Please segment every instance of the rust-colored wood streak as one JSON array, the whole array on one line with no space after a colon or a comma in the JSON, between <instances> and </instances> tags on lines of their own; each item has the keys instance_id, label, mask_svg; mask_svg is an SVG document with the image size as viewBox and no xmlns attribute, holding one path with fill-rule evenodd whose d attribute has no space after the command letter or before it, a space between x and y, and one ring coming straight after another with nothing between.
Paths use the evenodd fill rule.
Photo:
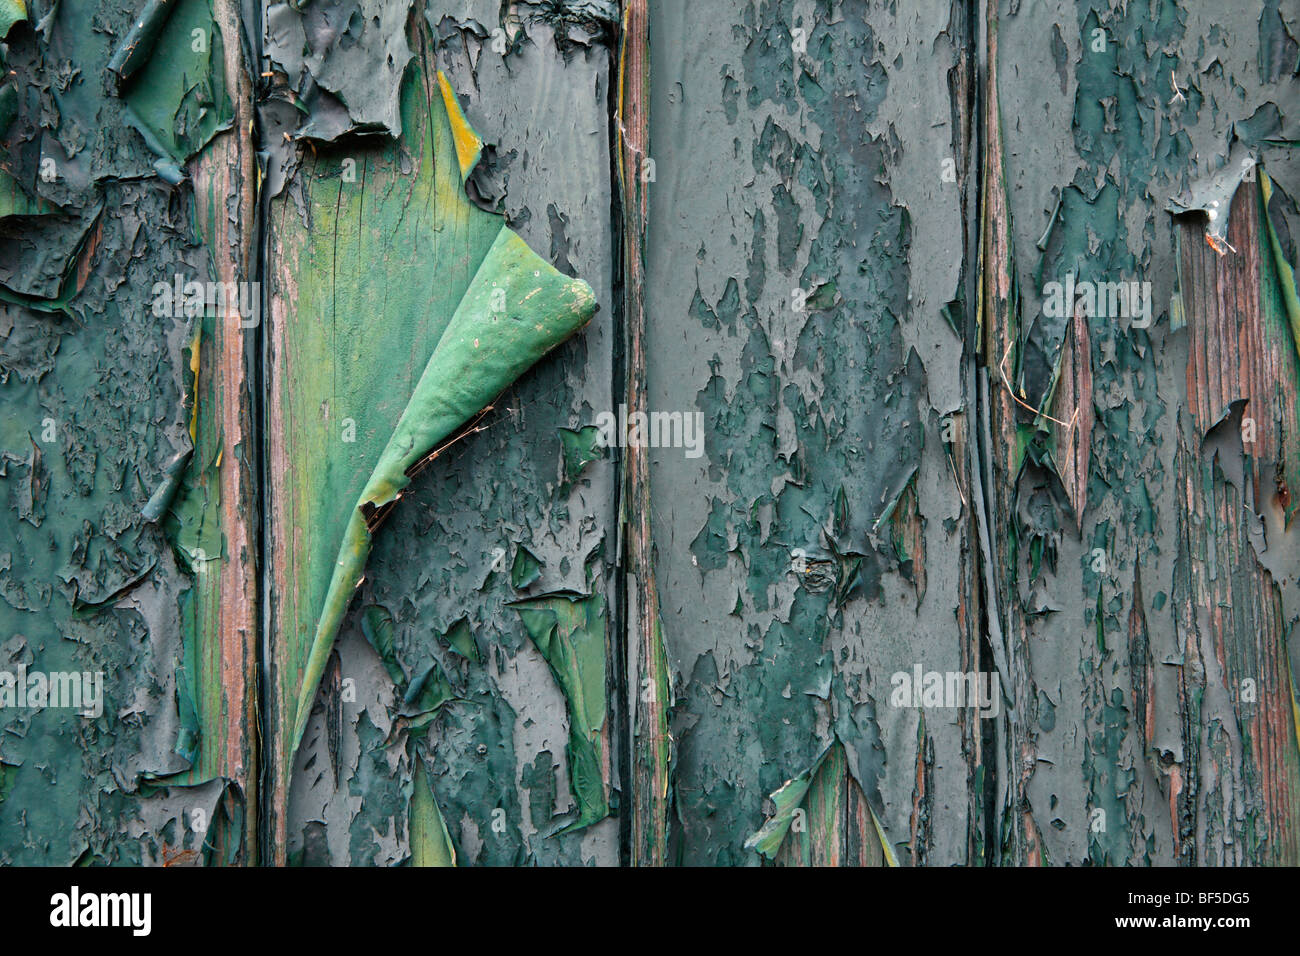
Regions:
<instances>
[{"instance_id":1,"label":"rust-colored wood streak","mask_svg":"<svg viewBox=\"0 0 1300 956\"><path fill-rule=\"evenodd\" d=\"M1280 482L1289 443L1296 442L1296 359L1281 310L1272 304L1274 277L1263 227L1257 182L1240 186L1231 207L1226 253L1220 255L1204 239L1204 223L1193 216L1180 222L1180 286L1188 325L1187 414L1176 460L1180 562L1174 584L1175 617L1182 659L1180 678L1183 752L1166 772L1179 862L1190 865L1296 864L1300 859L1300 801L1294 791L1300 772L1286 641L1287 621L1277 580L1258 558L1257 514L1286 506L1269 485L1272 472ZM1233 405L1244 401L1241 429L1226 433L1219 428ZM1245 461L1240 477L1233 474L1236 461Z\"/></svg>"},{"instance_id":2,"label":"rust-colored wood streak","mask_svg":"<svg viewBox=\"0 0 1300 956\"><path fill-rule=\"evenodd\" d=\"M252 395L248 345L258 331L239 311L240 296L226 296L225 313L216 318L213 337L202 340L199 395L215 396L220 445L217 473L224 552L218 570L214 631L203 636L212 669L221 676L223 731L215 770L237 787L243 808L242 863L257 864L258 737L257 710L258 572L257 435L252 419ZM256 156L252 141L252 85L241 39L242 28L236 0L214 0L213 17L223 37L225 82L235 111L231 129L219 135L191 165L197 221L210 227L209 244L218 281L230 290L254 279L253 247L256 227Z\"/></svg>"},{"instance_id":3,"label":"rust-colored wood streak","mask_svg":"<svg viewBox=\"0 0 1300 956\"><path fill-rule=\"evenodd\" d=\"M998 13L996 0L988 0L985 22L987 26L987 82L983 122L984 154L980 260L982 295L979 305L984 363L981 402L985 420L974 427L989 429L984 441L985 475L978 477L987 489L993 588L985 614L998 617L1007 670L1002 679L1008 683L1013 709L1007 716L1007 739L998 742L1005 749L1006 775L999 785L999 814L1009 813L1013 821L1005 845L998 849L1006 860L1032 865L1042 864L1042 848L1027 792L1038 759L1033 734L1022 722L1023 716L1030 713L1036 692L1029 666L1029 631L1013 597L1018 593L1018 569L1006 543L1012 540L1011 519L1016 510L1015 495L1020 464L1017 426L1020 406L1009 382L1020 343L1019 317L1013 295L1014 279L1000 107L998 101ZM995 631L989 640L999 640Z\"/></svg>"},{"instance_id":4,"label":"rust-colored wood streak","mask_svg":"<svg viewBox=\"0 0 1300 956\"><path fill-rule=\"evenodd\" d=\"M1091 347L1087 316L1082 308L1076 308L1063 347L1061 367L1053 400L1052 423L1055 459L1061 479L1074 512L1077 529L1082 530L1087 497L1092 430L1095 418L1092 391Z\"/></svg>"},{"instance_id":5,"label":"rust-colored wood streak","mask_svg":"<svg viewBox=\"0 0 1300 956\"><path fill-rule=\"evenodd\" d=\"M1286 458L1295 458L1295 446L1300 437L1300 424L1297 420L1295 349L1278 309L1269 309L1267 285L1273 274L1257 182L1245 182L1239 188L1231 204L1227 253L1219 255L1204 238L1204 221L1189 216L1180 223L1180 278L1188 324L1189 358L1186 373L1188 408L1198 435L1204 436L1229 415L1231 405L1244 401L1242 432L1243 450L1252 463L1253 500L1262 505L1271 490L1265 484L1268 469L1275 468L1283 501L1290 498L1285 486Z\"/></svg>"},{"instance_id":6,"label":"rust-colored wood streak","mask_svg":"<svg viewBox=\"0 0 1300 956\"><path fill-rule=\"evenodd\" d=\"M1257 560L1241 492L1225 477L1215 461L1204 461L1182 442L1178 457L1179 551L1185 556L1173 586L1181 664L1182 753L1172 799L1180 862L1189 865L1295 864L1300 858L1300 803L1293 789L1300 774L1281 601L1273 577Z\"/></svg>"}]
</instances>

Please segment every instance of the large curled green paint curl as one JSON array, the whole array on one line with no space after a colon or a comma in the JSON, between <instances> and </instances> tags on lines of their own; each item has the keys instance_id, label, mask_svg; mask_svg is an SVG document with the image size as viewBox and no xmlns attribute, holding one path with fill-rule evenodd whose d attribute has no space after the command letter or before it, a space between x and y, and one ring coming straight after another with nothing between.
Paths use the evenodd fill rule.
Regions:
<instances>
[{"instance_id":1,"label":"large curled green paint curl","mask_svg":"<svg viewBox=\"0 0 1300 956\"><path fill-rule=\"evenodd\" d=\"M366 516L395 501L411 479L406 472L490 403L543 356L583 327L596 311L595 297L587 282L565 276L531 250L516 233L504 226L494 241L436 347L404 412L350 515L307 662L296 708L290 760L301 742L322 675L350 601L362 579L372 540Z\"/></svg>"}]
</instances>

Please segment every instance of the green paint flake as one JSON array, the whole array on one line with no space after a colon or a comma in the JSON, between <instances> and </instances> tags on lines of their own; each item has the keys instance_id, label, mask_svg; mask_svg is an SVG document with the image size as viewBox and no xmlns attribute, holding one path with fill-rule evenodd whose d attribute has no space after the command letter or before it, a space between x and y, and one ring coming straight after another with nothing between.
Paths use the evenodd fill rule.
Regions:
<instances>
[{"instance_id":1,"label":"green paint flake","mask_svg":"<svg viewBox=\"0 0 1300 956\"><path fill-rule=\"evenodd\" d=\"M394 642L394 623L391 613L384 607L372 605L365 608L361 615L361 625L363 634L367 641L379 656L390 677L398 687L403 686L407 678L396 657Z\"/></svg>"},{"instance_id":2,"label":"green paint flake","mask_svg":"<svg viewBox=\"0 0 1300 956\"><path fill-rule=\"evenodd\" d=\"M516 551L515 557L512 563L510 575L511 579L511 585L517 590L524 590L540 579L543 563L525 547L519 546Z\"/></svg>"},{"instance_id":3,"label":"green paint flake","mask_svg":"<svg viewBox=\"0 0 1300 956\"><path fill-rule=\"evenodd\" d=\"M595 426L586 426L579 429L559 428L558 432L560 437L563 465L563 487L567 489L575 483L588 464L605 456L604 448L601 444L601 431Z\"/></svg>"},{"instance_id":4,"label":"green paint flake","mask_svg":"<svg viewBox=\"0 0 1300 956\"><path fill-rule=\"evenodd\" d=\"M411 865L415 867L456 867L456 852L422 761L417 754L414 760L414 768L409 821L410 835Z\"/></svg>"},{"instance_id":5,"label":"green paint flake","mask_svg":"<svg viewBox=\"0 0 1300 956\"><path fill-rule=\"evenodd\" d=\"M413 718L409 725L413 731L426 728L444 705L456 699L456 694L441 668L436 662L431 662L413 678L404 695L404 713Z\"/></svg>"},{"instance_id":6,"label":"green paint flake","mask_svg":"<svg viewBox=\"0 0 1300 956\"><path fill-rule=\"evenodd\" d=\"M480 663L480 657L478 649L469 620L466 616L454 623L442 637L443 641L462 657L475 663Z\"/></svg>"},{"instance_id":7,"label":"green paint flake","mask_svg":"<svg viewBox=\"0 0 1300 956\"><path fill-rule=\"evenodd\" d=\"M784 784L770 795L775 807L772 813L760 828L745 841L744 848L756 850L771 861L775 858L795 818L796 811L801 809L814 777L833 748L828 746L817 757L811 766Z\"/></svg>"},{"instance_id":8,"label":"green paint flake","mask_svg":"<svg viewBox=\"0 0 1300 956\"><path fill-rule=\"evenodd\" d=\"M578 829L604 818L609 811L603 773L602 734L606 710L606 627L604 598L598 591L588 596L557 595L540 597L512 603L530 637L549 666L566 700L571 726L567 752L572 789L578 804L578 817L560 832Z\"/></svg>"}]
</instances>

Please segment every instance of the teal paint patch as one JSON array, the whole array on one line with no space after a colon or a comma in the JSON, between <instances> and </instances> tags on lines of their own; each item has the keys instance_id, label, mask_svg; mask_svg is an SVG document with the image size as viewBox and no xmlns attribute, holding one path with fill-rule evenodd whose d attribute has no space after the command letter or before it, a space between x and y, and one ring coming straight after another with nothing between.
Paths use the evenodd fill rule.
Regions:
<instances>
[{"instance_id":1,"label":"teal paint patch","mask_svg":"<svg viewBox=\"0 0 1300 956\"><path fill-rule=\"evenodd\" d=\"M556 795L556 787L554 758L550 751L544 750L538 753L531 764L526 764L521 779L522 787L528 791L529 814L532 825L538 832L550 829L555 811Z\"/></svg>"},{"instance_id":2,"label":"teal paint patch","mask_svg":"<svg viewBox=\"0 0 1300 956\"><path fill-rule=\"evenodd\" d=\"M384 745L384 734L374 724L367 713L361 712L355 725L360 749L358 764L348 783L348 792L355 798L359 798L359 809L352 818L349 830L349 859L354 866L392 865L398 861L387 855L398 827L407 819L410 805L409 776L404 780L392 773Z\"/></svg>"},{"instance_id":3,"label":"teal paint patch","mask_svg":"<svg viewBox=\"0 0 1300 956\"><path fill-rule=\"evenodd\" d=\"M211 0L178 0L166 4L170 11L143 64L131 72L120 94L127 105L127 119L161 160L182 163L199 152L220 130L229 128L234 111L225 84L223 45L226 41L213 20Z\"/></svg>"}]
</instances>

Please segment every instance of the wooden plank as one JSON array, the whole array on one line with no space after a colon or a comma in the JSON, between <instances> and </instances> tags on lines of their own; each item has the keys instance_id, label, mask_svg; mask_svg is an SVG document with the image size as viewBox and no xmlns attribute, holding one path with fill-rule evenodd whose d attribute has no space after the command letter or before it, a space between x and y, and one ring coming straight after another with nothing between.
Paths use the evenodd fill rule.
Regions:
<instances>
[{"instance_id":1,"label":"wooden plank","mask_svg":"<svg viewBox=\"0 0 1300 956\"><path fill-rule=\"evenodd\" d=\"M651 20L650 217L646 247L647 383L650 412L701 417L703 448L678 443L649 449L651 532L664 641L672 677L673 813L667 859L685 864L752 865L770 857L787 862L964 861L972 848L970 726L954 708L931 713L895 697L895 675L973 670L968 631L958 627L967 525L944 420L962 417L961 341L942 313L961 294L963 136L950 82L963 42L959 13L871 4L825 10L778 2L719 14L705 4L655 3ZM817 845L786 852L797 815L830 819L806 831ZM829 793L861 792L856 815L833 809ZM835 775L828 754L843 754L847 775Z\"/></svg>"},{"instance_id":2,"label":"wooden plank","mask_svg":"<svg viewBox=\"0 0 1300 956\"><path fill-rule=\"evenodd\" d=\"M613 464L584 445L592 433L590 411L610 405L613 318L608 133L603 119L609 79L608 50L600 31L576 64L559 47L573 26L532 20L508 23L496 38L483 25L489 18L433 4L410 25L412 50L398 144L318 146L273 208L270 473L273 650L282 776L273 802L274 840L287 860L357 864L399 862L410 854L408 835L420 825L412 798L417 760L435 799L417 803L445 825L459 864L617 862L616 822L605 819L614 782L613 718L596 698L577 698L543 650L546 614L559 615L562 638L583 649L579 669L587 690L611 686ZM435 312L454 306L482 256L473 252L480 222L499 230L504 220L474 206L467 195L488 206L502 196L506 219L557 265L592 280L602 310L595 324L507 392L417 477L377 532L364 583L357 592L294 765L287 765L288 721L305 662L301 634L311 627L336 546L323 543L326 512L352 496L402 404L386 398L392 382L417 378L439 330ZM490 145L479 170L462 186L445 114L449 95ZM339 461L339 420L355 416L357 443L341 457L353 471L346 490L321 489L310 464L323 454ZM423 674L448 688L434 721L414 720L401 695ZM355 184L342 177L349 159L358 173ZM388 336L392 347L375 352L375 336ZM298 217L298 188L305 199L306 221Z\"/></svg>"}]
</instances>

